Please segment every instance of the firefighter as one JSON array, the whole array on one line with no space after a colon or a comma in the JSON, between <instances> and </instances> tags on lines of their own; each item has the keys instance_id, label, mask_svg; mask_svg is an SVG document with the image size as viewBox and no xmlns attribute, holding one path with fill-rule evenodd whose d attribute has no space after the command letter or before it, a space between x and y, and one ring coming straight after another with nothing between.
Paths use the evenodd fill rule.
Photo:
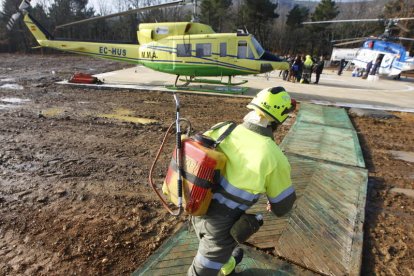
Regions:
<instances>
[{"instance_id":1,"label":"firefighter","mask_svg":"<svg viewBox=\"0 0 414 276\"><path fill-rule=\"evenodd\" d=\"M199 241L198 251L189 270L187 275L228 275L233 273L236 265L242 260L243 250L236 244L242 242L237 237L243 236L244 231L250 231L244 227L243 220L260 219L255 216L244 213L258 201L261 194L265 194L268 199L267 209L278 216L283 216L291 209L296 198L296 194L291 182L289 162L281 150L274 141L273 131L287 119L289 113L295 109L296 103L282 87L262 89L247 106L251 110L244 118L242 124L238 125L224 141L218 146L218 150L224 153L228 160L223 174L220 178L218 188L214 191L213 199L205 216L192 217L192 222ZM208 131L204 134L216 140L229 126L225 126L220 128Z\"/></svg>"},{"instance_id":2,"label":"firefighter","mask_svg":"<svg viewBox=\"0 0 414 276\"><path fill-rule=\"evenodd\" d=\"M303 68L304 68L302 76L301 83L309 84L311 81L311 76L314 63L310 55L306 55L306 58L303 64Z\"/></svg>"}]
</instances>

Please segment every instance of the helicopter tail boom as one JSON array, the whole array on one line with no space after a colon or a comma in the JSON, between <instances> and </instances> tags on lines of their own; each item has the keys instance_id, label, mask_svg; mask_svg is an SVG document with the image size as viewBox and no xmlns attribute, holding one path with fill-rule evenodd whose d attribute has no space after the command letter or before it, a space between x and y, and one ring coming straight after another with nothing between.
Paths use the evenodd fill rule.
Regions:
<instances>
[{"instance_id":1,"label":"helicopter tail boom","mask_svg":"<svg viewBox=\"0 0 414 276\"><path fill-rule=\"evenodd\" d=\"M37 41L40 46L77 54L81 54L93 56L95 57L122 61L135 64L139 64L138 53L139 45L135 44L124 44L101 42L90 42L55 39L36 19L31 16L27 10L23 11L24 17L24 22L29 30Z\"/></svg>"},{"instance_id":2,"label":"helicopter tail boom","mask_svg":"<svg viewBox=\"0 0 414 276\"><path fill-rule=\"evenodd\" d=\"M44 46L45 42L49 40L53 40L53 36L41 25L28 13L27 13L24 18L24 22L28 28L39 44L39 45Z\"/></svg>"}]
</instances>

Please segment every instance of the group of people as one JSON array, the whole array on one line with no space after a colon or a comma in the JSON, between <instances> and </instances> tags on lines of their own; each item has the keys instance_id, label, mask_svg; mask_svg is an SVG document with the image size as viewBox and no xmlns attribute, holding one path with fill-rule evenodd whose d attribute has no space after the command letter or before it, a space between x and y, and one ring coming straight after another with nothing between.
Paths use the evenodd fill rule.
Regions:
<instances>
[{"instance_id":1,"label":"group of people","mask_svg":"<svg viewBox=\"0 0 414 276\"><path fill-rule=\"evenodd\" d=\"M314 84L318 84L320 79L320 75L321 75L324 68L324 59L322 55L319 59L313 58L309 55L303 57L299 55L295 56L289 56L289 55L284 58L288 61L289 65L289 70L285 70L280 72L279 76L282 75L283 79L287 81L304 83L308 84L312 82L311 81L312 73L315 73L316 77Z\"/></svg>"}]
</instances>

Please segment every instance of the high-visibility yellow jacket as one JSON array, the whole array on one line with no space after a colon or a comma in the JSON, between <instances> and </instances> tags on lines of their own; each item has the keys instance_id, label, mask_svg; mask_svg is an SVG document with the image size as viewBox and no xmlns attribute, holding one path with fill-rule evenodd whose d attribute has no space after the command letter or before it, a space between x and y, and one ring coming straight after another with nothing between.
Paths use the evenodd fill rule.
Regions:
<instances>
[{"instance_id":1,"label":"high-visibility yellow jacket","mask_svg":"<svg viewBox=\"0 0 414 276\"><path fill-rule=\"evenodd\" d=\"M312 68L312 67L314 63L310 55L307 55L305 60L304 62L304 66L307 68Z\"/></svg>"},{"instance_id":2,"label":"high-visibility yellow jacket","mask_svg":"<svg viewBox=\"0 0 414 276\"><path fill-rule=\"evenodd\" d=\"M272 210L281 208L286 199L290 199L288 209L290 209L295 197L295 193L290 176L290 165L286 157L274 141L271 129L262 127L249 123L245 123L241 125L238 125L224 141L219 144L218 149L226 155L227 159L225 170L220 179L220 187L214 192L213 199L231 209L238 209L245 211L255 203L259 198L261 194L265 194L272 205ZM205 134L216 140L229 126L227 125L218 129L207 131Z\"/></svg>"}]
</instances>

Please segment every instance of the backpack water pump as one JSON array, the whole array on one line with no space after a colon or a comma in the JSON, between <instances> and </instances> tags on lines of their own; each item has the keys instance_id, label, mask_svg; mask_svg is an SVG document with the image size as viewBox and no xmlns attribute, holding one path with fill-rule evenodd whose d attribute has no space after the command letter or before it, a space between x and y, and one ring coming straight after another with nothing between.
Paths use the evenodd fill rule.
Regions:
<instances>
[{"instance_id":1,"label":"backpack water pump","mask_svg":"<svg viewBox=\"0 0 414 276\"><path fill-rule=\"evenodd\" d=\"M165 135L161 146L150 170L149 179L151 186L161 200L164 206L172 215L176 216L180 215L183 209L189 214L196 216L204 215L207 211L212 198L214 188L218 185L219 178L224 169L227 158L222 152L215 150L219 143L235 128L236 124L227 122L220 125L223 126L229 124L228 128L216 141L208 137L201 134L197 134L193 137L189 137L191 126L188 120L180 118L180 106L178 98L176 94L174 94L176 106L176 121L170 125ZM177 211L171 210L166 201L156 188L152 180L152 174L155 166L166 140L174 125L176 128L176 144L170 164L163 184L162 191L169 201L179 207ZM190 125L186 136L182 137L180 125L183 121Z\"/></svg>"}]
</instances>

